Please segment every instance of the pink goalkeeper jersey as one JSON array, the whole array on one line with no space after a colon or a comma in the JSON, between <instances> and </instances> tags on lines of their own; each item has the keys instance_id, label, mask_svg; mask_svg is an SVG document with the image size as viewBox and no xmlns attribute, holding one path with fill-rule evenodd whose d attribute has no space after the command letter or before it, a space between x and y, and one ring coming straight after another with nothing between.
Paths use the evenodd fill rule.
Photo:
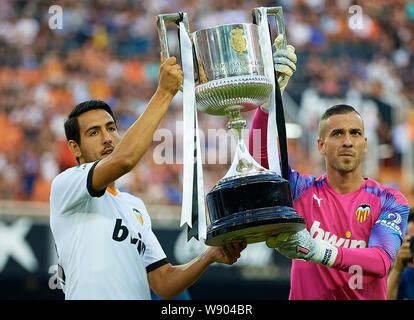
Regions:
<instances>
[{"instance_id":1,"label":"pink goalkeeper jersey","mask_svg":"<svg viewBox=\"0 0 414 320\"><path fill-rule=\"evenodd\" d=\"M289 180L291 184L294 208L305 219L307 229L313 238L324 239L338 247L338 255L333 266L330 268L311 262L292 260L290 299L386 299L386 282L389 269L399 249L406 231L407 220L409 208L406 198L396 189L389 187L385 187L372 179L366 178L364 183L359 189L347 194L341 195L328 184L326 175L316 178L310 175L300 175L297 171L289 170ZM253 129L261 129L261 141L266 141L267 114L258 109L253 122ZM267 166L266 144L264 142L260 155L253 155L263 166ZM250 135L250 150L257 150L253 147L254 141Z\"/></svg>"}]
</instances>

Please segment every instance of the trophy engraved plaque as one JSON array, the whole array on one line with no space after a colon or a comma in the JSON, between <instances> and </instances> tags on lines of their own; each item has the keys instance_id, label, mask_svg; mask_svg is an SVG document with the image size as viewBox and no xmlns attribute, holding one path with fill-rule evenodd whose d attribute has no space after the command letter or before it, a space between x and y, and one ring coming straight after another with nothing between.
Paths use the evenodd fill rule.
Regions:
<instances>
[{"instance_id":1,"label":"trophy engraved plaque","mask_svg":"<svg viewBox=\"0 0 414 320\"><path fill-rule=\"evenodd\" d=\"M298 231L305 227L304 221L292 207L293 203L289 182L277 173L266 169L256 162L250 154L242 138L242 133L246 125L241 113L256 109L268 100L274 88L274 84L265 74L262 56L262 42L257 23L243 23L222 25L189 33L187 13L159 15L157 21L161 44L161 49L166 57L169 56L165 22L182 22L181 26L186 28L192 43L191 57L184 58L193 60L197 80L194 86L196 109L202 113L214 116L225 116L229 118L227 126L233 133L236 140L236 152L229 170L216 184L206 197L208 212L206 219L208 224L205 244L218 247L227 243L245 240L249 243L265 241L267 237L282 232ZM267 22L267 15L276 15L279 33L284 31L282 7L254 9L252 13ZM277 148L277 141L274 141L274 148ZM266 13L266 17L261 17L262 12Z\"/></svg>"}]
</instances>

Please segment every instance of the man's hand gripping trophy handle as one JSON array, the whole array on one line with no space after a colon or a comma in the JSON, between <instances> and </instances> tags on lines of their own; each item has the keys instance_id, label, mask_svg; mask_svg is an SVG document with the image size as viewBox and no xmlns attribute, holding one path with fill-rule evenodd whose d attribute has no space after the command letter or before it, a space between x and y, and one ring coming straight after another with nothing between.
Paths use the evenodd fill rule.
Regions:
<instances>
[{"instance_id":1,"label":"man's hand gripping trophy handle","mask_svg":"<svg viewBox=\"0 0 414 320\"><path fill-rule=\"evenodd\" d=\"M291 77L296 70L297 57L295 53L295 48L291 45L287 45L286 49L283 49L283 35L279 34L277 38L276 38L272 47L273 51L273 55L274 67L276 72L276 76L278 81L281 92L282 95ZM270 99L266 102L260 107L263 111L268 112L269 108Z\"/></svg>"},{"instance_id":2,"label":"man's hand gripping trophy handle","mask_svg":"<svg viewBox=\"0 0 414 320\"><path fill-rule=\"evenodd\" d=\"M161 64L159 72L159 83L157 91L160 91L172 97L174 97L182 85L183 79L183 72L180 65L176 63L176 58L172 56L167 59L166 60L162 52L159 60L161 60Z\"/></svg>"}]
</instances>

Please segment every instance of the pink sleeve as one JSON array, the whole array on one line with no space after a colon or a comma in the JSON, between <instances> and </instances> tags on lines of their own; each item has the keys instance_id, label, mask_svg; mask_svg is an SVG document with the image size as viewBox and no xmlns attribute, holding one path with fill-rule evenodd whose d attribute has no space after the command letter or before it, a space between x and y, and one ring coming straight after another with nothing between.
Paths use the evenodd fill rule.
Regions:
<instances>
[{"instance_id":1,"label":"pink sleeve","mask_svg":"<svg viewBox=\"0 0 414 320\"><path fill-rule=\"evenodd\" d=\"M268 162L267 149L267 130L268 114L259 108L258 107L252 122L252 128L249 135L249 152L257 162L265 168L269 168Z\"/></svg>"},{"instance_id":2,"label":"pink sleeve","mask_svg":"<svg viewBox=\"0 0 414 320\"><path fill-rule=\"evenodd\" d=\"M348 248L338 247L338 255L332 268L343 271L348 271L351 266L359 266L362 268L363 274L376 277L383 277L387 275L390 267L391 267L391 260L387 254L379 247L359 248Z\"/></svg>"}]
</instances>

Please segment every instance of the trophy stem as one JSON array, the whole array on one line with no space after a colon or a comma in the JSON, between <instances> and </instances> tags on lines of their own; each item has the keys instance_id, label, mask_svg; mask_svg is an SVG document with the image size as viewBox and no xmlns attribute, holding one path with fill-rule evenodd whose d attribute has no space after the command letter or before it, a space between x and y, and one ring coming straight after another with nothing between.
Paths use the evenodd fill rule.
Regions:
<instances>
[{"instance_id":1,"label":"trophy stem","mask_svg":"<svg viewBox=\"0 0 414 320\"><path fill-rule=\"evenodd\" d=\"M237 149L238 149L244 153L246 148L245 147L242 136L244 128L246 127L246 120L241 117L240 110L235 110L237 111L232 111L230 114L230 119L226 127L232 131L237 143Z\"/></svg>"},{"instance_id":2,"label":"trophy stem","mask_svg":"<svg viewBox=\"0 0 414 320\"><path fill-rule=\"evenodd\" d=\"M220 181L222 182L242 176L253 173L262 172L267 170L258 164L253 158L250 154L244 142L243 137L243 131L246 126L246 120L241 117L240 110L236 110L229 113L230 119L226 127L232 131L236 141L236 150L235 155L233 159L232 164L229 170L226 174Z\"/></svg>"}]
</instances>

